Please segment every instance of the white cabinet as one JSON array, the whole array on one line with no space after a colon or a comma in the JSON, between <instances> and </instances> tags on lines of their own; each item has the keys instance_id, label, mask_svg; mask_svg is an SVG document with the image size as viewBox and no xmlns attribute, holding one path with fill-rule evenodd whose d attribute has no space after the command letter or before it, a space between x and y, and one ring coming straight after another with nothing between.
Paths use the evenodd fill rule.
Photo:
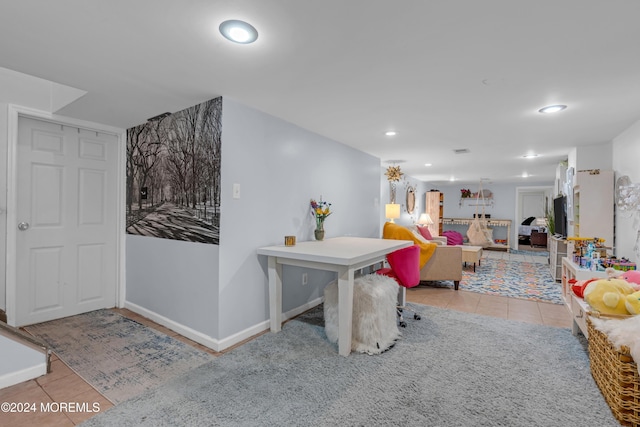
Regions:
<instances>
[{"instance_id":1,"label":"white cabinet","mask_svg":"<svg viewBox=\"0 0 640 427\"><path fill-rule=\"evenodd\" d=\"M614 172L597 170L578 171L575 177L573 201L573 232L576 237L584 237L601 238L605 240L604 245L609 248L614 248Z\"/></svg>"},{"instance_id":2,"label":"white cabinet","mask_svg":"<svg viewBox=\"0 0 640 427\"><path fill-rule=\"evenodd\" d=\"M562 274L562 258L567 256L567 245L564 239L553 236L551 236L548 241L549 245L549 259L551 276L556 282L561 280Z\"/></svg>"}]
</instances>

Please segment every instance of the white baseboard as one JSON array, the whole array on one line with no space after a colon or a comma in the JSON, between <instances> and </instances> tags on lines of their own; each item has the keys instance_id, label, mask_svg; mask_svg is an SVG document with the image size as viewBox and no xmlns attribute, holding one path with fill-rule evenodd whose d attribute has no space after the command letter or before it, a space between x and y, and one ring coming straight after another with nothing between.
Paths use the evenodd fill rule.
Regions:
<instances>
[{"instance_id":1,"label":"white baseboard","mask_svg":"<svg viewBox=\"0 0 640 427\"><path fill-rule=\"evenodd\" d=\"M190 339L216 351L222 351L258 334L270 329L270 321L266 320L230 336L219 340L206 335L191 328L174 321L152 311L131 302L125 300L125 308L126 308L176 332ZM283 321L293 318L318 305L324 301L322 296L303 305L289 311L283 314Z\"/></svg>"},{"instance_id":2,"label":"white baseboard","mask_svg":"<svg viewBox=\"0 0 640 427\"><path fill-rule=\"evenodd\" d=\"M265 321L260 323L221 340L220 342L222 350L228 348L266 330L270 330L270 320ZM321 297L289 311L283 314L283 322L299 315L323 302L323 297Z\"/></svg>"},{"instance_id":3,"label":"white baseboard","mask_svg":"<svg viewBox=\"0 0 640 427\"><path fill-rule=\"evenodd\" d=\"M174 321L159 314L129 301L125 301L125 308L126 308L176 332L185 337L216 351L220 351L218 340L182 324Z\"/></svg>"},{"instance_id":4,"label":"white baseboard","mask_svg":"<svg viewBox=\"0 0 640 427\"><path fill-rule=\"evenodd\" d=\"M291 310L283 314L283 322L297 316L315 307L320 304L324 301L324 297L319 297L301 306Z\"/></svg>"},{"instance_id":5,"label":"white baseboard","mask_svg":"<svg viewBox=\"0 0 640 427\"><path fill-rule=\"evenodd\" d=\"M27 381L36 378L40 377L47 374L47 365L45 361L43 363L35 366L23 369L18 371L5 374L0 376L0 389L4 388Z\"/></svg>"}]
</instances>

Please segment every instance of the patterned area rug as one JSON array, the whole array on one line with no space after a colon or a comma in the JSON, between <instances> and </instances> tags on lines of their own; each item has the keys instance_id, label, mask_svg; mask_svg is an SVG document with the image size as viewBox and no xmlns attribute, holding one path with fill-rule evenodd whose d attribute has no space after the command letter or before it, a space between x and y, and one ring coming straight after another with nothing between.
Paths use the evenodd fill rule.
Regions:
<instances>
[{"instance_id":1,"label":"patterned area rug","mask_svg":"<svg viewBox=\"0 0 640 427\"><path fill-rule=\"evenodd\" d=\"M563 304L561 293L561 284L555 282L551 277L548 265L537 263L512 261L500 259L483 258L480 266L476 266L475 273L467 268L463 270L463 276L459 289L479 293L531 300Z\"/></svg>"},{"instance_id":2,"label":"patterned area rug","mask_svg":"<svg viewBox=\"0 0 640 427\"><path fill-rule=\"evenodd\" d=\"M108 399L116 404L156 387L179 375L210 361L216 357L109 310L99 310L93 312L33 325L25 328L31 333L47 342L62 361Z\"/></svg>"}]
</instances>

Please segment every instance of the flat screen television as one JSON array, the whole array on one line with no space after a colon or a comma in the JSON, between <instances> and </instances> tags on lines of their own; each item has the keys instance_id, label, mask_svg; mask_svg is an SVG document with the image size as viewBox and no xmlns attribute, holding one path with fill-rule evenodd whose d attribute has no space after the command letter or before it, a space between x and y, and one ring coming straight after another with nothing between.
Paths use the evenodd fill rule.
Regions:
<instances>
[{"instance_id":1,"label":"flat screen television","mask_svg":"<svg viewBox=\"0 0 640 427\"><path fill-rule=\"evenodd\" d=\"M567 224L566 201L566 196L560 196L554 199L554 222L555 228L554 233L556 236L559 235L566 238L567 236Z\"/></svg>"}]
</instances>

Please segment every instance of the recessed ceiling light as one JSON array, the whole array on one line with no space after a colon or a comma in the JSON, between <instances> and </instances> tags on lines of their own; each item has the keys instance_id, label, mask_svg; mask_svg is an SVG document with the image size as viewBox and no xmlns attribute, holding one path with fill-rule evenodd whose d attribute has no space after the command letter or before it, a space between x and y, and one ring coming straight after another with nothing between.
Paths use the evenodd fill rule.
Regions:
<instances>
[{"instance_id":1,"label":"recessed ceiling light","mask_svg":"<svg viewBox=\"0 0 640 427\"><path fill-rule=\"evenodd\" d=\"M523 172L522 174L522 178L527 178L530 176L526 173L528 172Z\"/></svg>"},{"instance_id":2,"label":"recessed ceiling light","mask_svg":"<svg viewBox=\"0 0 640 427\"><path fill-rule=\"evenodd\" d=\"M254 42L258 37L258 32L253 26L243 21L237 20L228 20L221 23L219 27L219 31L224 37L233 42L241 44L249 44Z\"/></svg>"},{"instance_id":3,"label":"recessed ceiling light","mask_svg":"<svg viewBox=\"0 0 640 427\"><path fill-rule=\"evenodd\" d=\"M433 165L430 163L425 163L425 166L428 167L429 167Z\"/></svg>"},{"instance_id":4,"label":"recessed ceiling light","mask_svg":"<svg viewBox=\"0 0 640 427\"><path fill-rule=\"evenodd\" d=\"M387 136L393 136L397 135L397 132L395 131L386 131L385 134Z\"/></svg>"},{"instance_id":5,"label":"recessed ceiling light","mask_svg":"<svg viewBox=\"0 0 640 427\"><path fill-rule=\"evenodd\" d=\"M521 157L526 158L528 159L531 158L535 158L539 156L538 154L526 154Z\"/></svg>"},{"instance_id":6,"label":"recessed ceiling light","mask_svg":"<svg viewBox=\"0 0 640 427\"><path fill-rule=\"evenodd\" d=\"M540 113L553 113L561 111L567 108L567 106L565 105L551 105L542 108L538 110Z\"/></svg>"}]
</instances>

